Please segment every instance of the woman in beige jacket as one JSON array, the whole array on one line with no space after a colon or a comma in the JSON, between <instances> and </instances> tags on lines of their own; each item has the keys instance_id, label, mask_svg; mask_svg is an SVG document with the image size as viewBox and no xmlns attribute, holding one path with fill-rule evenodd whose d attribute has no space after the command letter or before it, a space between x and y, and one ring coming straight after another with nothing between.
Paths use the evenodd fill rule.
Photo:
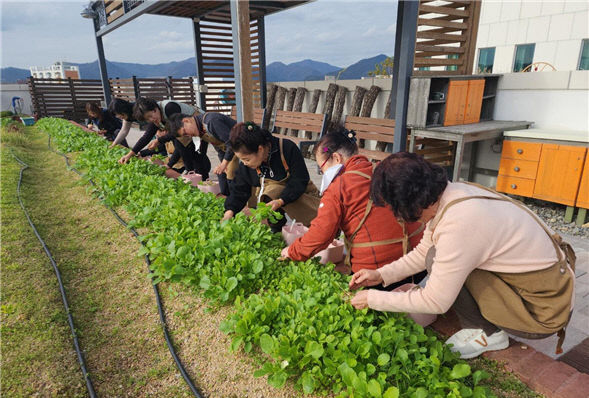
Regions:
<instances>
[{"instance_id":1,"label":"woman in beige jacket","mask_svg":"<svg viewBox=\"0 0 589 398\"><path fill-rule=\"evenodd\" d=\"M358 309L369 307L383 311L440 314L453 308L459 317L463 329L446 341L465 358L475 357L486 351L508 348L507 332L525 338L544 338L558 332L560 349L573 304L574 276L573 270L575 257L571 248L552 232L529 210L519 203L486 188L472 184L448 182L445 170L411 153L397 153L382 161L374 171L371 194L376 205L390 206L396 217L406 222L420 221L427 224L422 241L414 250L400 259L377 270L362 270L355 274L349 283L351 289L382 284L386 286L427 268L429 277L424 288L418 288L405 292L387 292L371 289L358 292L351 302Z\"/></svg>"}]
</instances>

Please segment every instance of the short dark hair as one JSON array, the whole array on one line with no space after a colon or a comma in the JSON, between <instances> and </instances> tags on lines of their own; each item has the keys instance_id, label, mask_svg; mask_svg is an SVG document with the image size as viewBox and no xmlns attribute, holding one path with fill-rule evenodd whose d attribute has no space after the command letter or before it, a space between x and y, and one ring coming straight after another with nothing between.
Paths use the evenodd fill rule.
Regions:
<instances>
[{"instance_id":1,"label":"short dark hair","mask_svg":"<svg viewBox=\"0 0 589 398\"><path fill-rule=\"evenodd\" d=\"M331 154L338 152L348 157L358 154L358 147L356 141L356 133L352 130L350 131L342 127L337 127L324 135L315 147L316 152Z\"/></svg>"},{"instance_id":2,"label":"short dark hair","mask_svg":"<svg viewBox=\"0 0 589 398\"><path fill-rule=\"evenodd\" d=\"M238 123L233 126L230 133L230 141L231 147L234 152L244 152L249 154L257 152L260 145L265 146L271 143L272 135L269 131L264 129L252 122L246 122L244 123Z\"/></svg>"},{"instance_id":3,"label":"short dark hair","mask_svg":"<svg viewBox=\"0 0 589 398\"><path fill-rule=\"evenodd\" d=\"M371 198L376 206L390 205L395 216L407 222L415 222L420 218L422 211L438 201L448 183L446 171L441 167L426 160L420 155L404 152L399 152L389 156L379 163L373 173L371 188Z\"/></svg>"},{"instance_id":4,"label":"short dark hair","mask_svg":"<svg viewBox=\"0 0 589 398\"><path fill-rule=\"evenodd\" d=\"M159 105L155 100L148 98L140 97L136 102L133 107L133 112L134 118L138 121L144 121L144 114L150 111L155 111L153 110L159 109Z\"/></svg>"},{"instance_id":5,"label":"short dark hair","mask_svg":"<svg viewBox=\"0 0 589 398\"><path fill-rule=\"evenodd\" d=\"M177 136L178 135L178 131L183 127L183 119L193 117L190 115L178 113L175 113L169 117L167 122L166 125L166 130L170 133Z\"/></svg>"},{"instance_id":6,"label":"short dark hair","mask_svg":"<svg viewBox=\"0 0 589 398\"><path fill-rule=\"evenodd\" d=\"M133 106L134 104L128 101L118 98L114 98L110 103L108 107L108 111L115 115L118 114L122 114L127 116L127 121L131 121L135 120L133 116Z\"/></svg>"}]
</instances>

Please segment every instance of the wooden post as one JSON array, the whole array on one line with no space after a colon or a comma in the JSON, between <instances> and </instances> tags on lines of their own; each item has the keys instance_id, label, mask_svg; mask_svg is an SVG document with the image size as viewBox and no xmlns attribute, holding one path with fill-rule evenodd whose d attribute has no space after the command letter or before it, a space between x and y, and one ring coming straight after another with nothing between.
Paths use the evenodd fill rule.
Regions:
<instances>
[{"instance_id":1,"label":"wooden post","mask_svg":"<svg viewBox=\"0 0 589 398\"><path fill-rule=\"evenodd\" d=\"M302 110L304 99L307 92L307 90L303 87L298 87L296 91L296 95L295 97L293 110L296 112L301 112Z\"/></svg>"},{"instance_id":2,"label":"wooden post","mask_svg":"<svg viewBox=\"0 0 589 398\"><path fill-rule=\"evenodd\" d=\"M364 98L364 101L360 116L365 117L370 117L376 99L381 89L377 86L373 85L370 88Z\"/></svg>"},{"instance_id":3,"label":"wooden post","mask_svg":"<svg viewBox=\"0 0 589 398\"><path fill-rule=\"evenodd\" d=\"M470 16L468 20L469 28L467 32L469 33L467 40L468 45L466 54L465 61L461 67L462 71L461 74L467 75L472 74L472 72L474 65L475 54L477 37L479 24L481 7L481 1L471 1L467 6L470 12Z\"/></svg>"},{"instance_id":4,"label":"wooden post","mask_svg":"<svg viewBox=\"0 0 589 398\"><path fill-rule=\"evenodd\" d=\"M73 112L72 111L73 116L73 120L78 121L77 118L78 106L76 96L75 89L72 78L68 76L68 83L70 91L70 95L72 100Z\"/></svg>"},{"instance_id":5,"label":"wooden post","mask_svg":"<svg viewBox=\"0 0 589 398\"><path fill-rule=\"evenodd\" d=\"M302 111L302 107L305 95L307 91L304 87L298 87L296 90L296 94L294 99L293 110L295 112L300 112ZM294 129L292 131L291 129L291 134L296 137L298 137L298 130ZM310 132L306 132L306 137L309 139L312 133Z\"/></svg>"},{"instance_id":6,"label":"wooden post","mask_svg":"<svg viewBox=\"0 0 589 398\"><path fill-rule=\"evenodd\" d=\"M277 110L283 110L284 108L285 99L287 91L285 87L278 86L278 93L276 99L275 105L276 105L274 109Z\"/></svg>"},{"instance_id":7,"label":"wooden post","mask_svg":"<svg viewBox=\"0 0 589 398\"><path fill-rule=\"evenodd\" d=\"M325 105L324 106L323 113L325 113L330 117L333 111L334 103L338 88L338 85L334 84L335 83L330 83L327 90L326 95Z\"/></svg>"},{"instance_id":8,"label":"wooden post","mask_svg":"<svg viewBox=\"0 0 589 398\"><path fill-rule=\"evenodd\" d=\"M234 71L236 87L236 108L238 121L253 120L254 115L253 108L253 86L251 60L250 29L249 6L249 1L231 0L231 12L233 43L234 57Z\"/></svg>"},{"instance_id":9,"label":"wooden post","mask_svg":"<svg viewBox=\"0 0 589 398\"><path fill-rule=\"evenodd\" d=\"M348 114L351 116L359 116L363 100L364 97L367 91L364 87L358 86L356 86L350 110Z\"/></svg>"},{"instance_id":10,"label":"wooden post","mask_svg":"<svg viewBox=\"0 0 589 398\"><path fill-rule=\"evenodd\" d=\"M296 95L296 91L297 89L293 87L293 88L288 89L287 98L287 106L286 110L288 111L292 111L293 109L295 99Z\"/></svg>"},{"instance_id":11,"label":"wooden post","mask_svg":"<svg viewBox=\"0 0 589 398\"><path fill-rule=\"evenodd\" d=\"M312 113L316 113L316 112L320 98L322 91L319 89L315 89L313 92L311 103L309 107L308 108L308 112Z\"/></svg>"},{"instance_id":12,"label":"wooden post","mask_svg":"<svg viewBox=\"0 0 589 398\"><path fill-rule=\"evenodd\" d=\"M278 86L278 91L277 98L275 104L275 110L282 110L284 109L285 99L287 91L285 87ZM276 132L281 133L281 130Z\"/></svg>"},{"instance_id":13,"label":"wooden post","mask_svg":"<svg viewBox=\"0 0 589 398\"><path fill-rule=\"evenodd\" d=\"M391 109L393 94L393 90L391 90L391 91L386 104L385 109L384 117L387 119L391 119L392 113L392 109Z\"/></svg>"},{"instance_id":14,"label":"wooden post","mask_svg":"<svg viewBox=\"0 0 589 398\"><path fill-rule=\"evenodd\" d=\"M269 128L269 124L272 114L274 107L278 86L274 84L271 84L268 91L268 96L266 105L266 109L262 125L263 128Z\"/></svg>"},{"instance_id":15,"label":"wooden post","mask_svg":"<svg viewBox=\"0 0 589 398\"><path fill-rule=\"evenodd\" d=\"M347 88L343 86L339 86L336 97L334 110L331 118L330 125L331 129L338 127L342 116L347 92Z\"/></svg>"},{"instance_id":16,"label":"wooden post","mask_svg":"<svg viewBox=\"0 0 589 398\"><path fill-rule=\"evenodd\" d=\"M136 75L132 76L133 90L134 90L135 100L137 100L140 96L139 84L136 76L134 76Z\"/></svg>"}]
</instances>

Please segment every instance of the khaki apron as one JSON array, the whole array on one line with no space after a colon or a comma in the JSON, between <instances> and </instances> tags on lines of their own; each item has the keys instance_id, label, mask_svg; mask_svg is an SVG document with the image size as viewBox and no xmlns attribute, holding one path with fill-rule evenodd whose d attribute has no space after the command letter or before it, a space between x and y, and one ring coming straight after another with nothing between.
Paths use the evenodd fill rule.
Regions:
<instances>
[{"instance_id":1,"label":"khaki apron","mask_svg":"<svg viewBox=\"0 0 589 398\"><path fill-rule=\"evenodd\" d=\"M447 204L432 222L432 232L449 207L464 201L474 199L496 200L510 202L524 210L537 221L550 238L557 255L557 262L545 269L523 273L494 272L476 269L466 279L465 285L478 305L482 315L487 320L502 329L525 332L531 335L527 338L544 338L555 333L559 336L556 352L562 353L562 345L565 335L565 329L571 316L571 301L574 290L574 273L569 272L568 263L574 272L576 257L572 247L557 234L552 234L533 212L517 201L477 184L467 183L500 196L492 197L482 195L459 198ZM435 255L435 247L431 248L426 260L429 272Z\"/></svg>"},{"instance_id":2,"label":"khaki apron","mask_svg":"<svg viewBox=\"0 0 589 398\"><path fill-rule=\"evenodd\" d=\"M305 192L297 200L282 207L287 214L293 219L295 219L304 225L309 226L311 222L316 216L320 201L319 192L317 188L312 181L309 181ZM248 202L249 207L255 207L258 201L272 200L279 199L283 191L290 176L289 168L284 157L283 150L283 142L280 138L279 145L279 150L283 166L286 171L286 177L279 181L268 179L263 179L263 183L261 187L252 187L252 196ZM261 171L258 169L258 175L261 175Z\"/></svg>"},{"instance_id":3,"label":"khaki apron","mask_svg":"<svg viewBox=\"0 0 589 398\"><path fill-rule=\"evenodd\" d=\"M202 118L202 124L204 132L200 138L205 141L224 152L226 151L226 144L222 141L213 136L208 130L205 122L205 118L208 113L205 113ZM233 180L239 164L239 159L235 154L232 159L228 164L225 171L228 180Z\"/></svg>"},{"instance_id":4,"label":"khaki apron","mask_svg":"<svg viewBox=\"0 0 589 398\"><path fill-rule=\"evenodd\" d=\"M363 248L394 244L402 242L403 254L404 256L411 250L409 238L416 236L424 230L425 224L423 224L411 234L407 234L406 224L400 220L399 222L402 227L403 233L403 237L400 238L368 242L354 243L354 240L357 234L365 222L372 209L373 201L369 200L363 217L349 238L344 238L344 242L346 250L345 264L351 267L351 249L355 247L358 248ZM352 170L343 174L356 174L371 180L371 176L356 170Z\"/></svg>"}]
</instances>

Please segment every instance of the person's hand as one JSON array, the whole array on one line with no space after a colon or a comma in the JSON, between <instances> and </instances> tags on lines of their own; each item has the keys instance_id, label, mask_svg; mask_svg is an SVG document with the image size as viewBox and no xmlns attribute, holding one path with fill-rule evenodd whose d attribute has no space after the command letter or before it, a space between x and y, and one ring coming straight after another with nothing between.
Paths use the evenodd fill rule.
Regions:
<instances>
[{"instance_id":1,"label":"person's hand","mask_svg":"<svg viewBox=\"0 0 589 398\"><path fill-rule=\"evenodd\" d=\"M119 165L120 164L124 164L128 163L128 162L132 156L132 154L131 152L126 155L125 155L118 160Z\"/></svg>"},{"instance_id":2,"label":"person's hand","mask_svg":"<svg viewBox=\"0 0 589 398\"><path fill-rule=\"evenodd\" d=\"M110 144L108 148L111 149L115 147L116 145L114 142Z\"/></svg>"},{"instance_id":3,"label":"person's hand","mask_svg":"<svg viewBox=\"0 0 589 398\"><path fill-rule=\"evenodd\" d=\"M159 145L159 141L156 139L157 140L153 140L148 144L147 148L150 150L154 150L157 149L158 145Z\"/></svg>"},{"instance_id":4,"label":"person's hand","mask_svg":"<svg viewBox=\"0 0 589 398\"><path fill-rule=\"evenodd\" d=\"M218 166L217 165L213 171L214 174L220 175L225 172L228 162L225 160L223 160Z\"/></svg>"},{"instance_id":5,"label":"person's hand","mask_svg":"<svg viewBox=\"0 0 589 398\"><path fill-rule=\"evenodd\" d=\"M367 290L363 290L356 293L356 294L350 301L351 305L355 307L356 309L360 310L368 307L368 292Z\"/></svg>"},{"instance_id":6,"label":"person's hand","mask_svg":"<svg viewBox=\"0 0 589 398\"><path fill-rule=\"evenodd\" d=\"M221 222L231 219L234 215L234 212L232 210L228 210L226 211L225 212L223 218L222 217Z\"/></svg>"},{"instance_id":7,"label":"person's hand","mask_svg":"<svg viewBox=\"0 0 589 398\"><path fill-rule=\"evenodd\" d=\"M91 123L90 122L87 126L88 129L93 129L93 124Z\"/></svg>"},{"instance_id":8,"label":"person's hand","mask_svg":"<svg viewBox=\"0 0 589 398\"><path fill-rule=\"evenodd\" d=\"M267 203L268 206L271 206L271 208L274 212L275 211L277 210L284 205L284 201L281 199L276 199Z\"/></svg>"},{"instance_id":9,"label":"person's hand","mask_svg":"<svg viewBox=\"0 0 589 398\"><path fill-rule=\"evenodd\" d=\"M281 253L280 260L285 260L290 258L289 255L289 247L286 247L282 249Z\"/></svg>"},{"instance_id":10,"label":"person's hand","mask_svg":"<svg viewBox=\"0 0 589 398\"><path fill-rule=\"evenodd\" d=\"M376 270L362 269L355 273L349 283L350 290L354 290L361 287L370 286L374 286L382 283L383 281L381 274Z\"/></svg>"},{"instance_id":11,"label":"person's hand","mask_svg":"<svg viewBox=\"0 0 589 398\"><path fill-rule=\"evenodd\" d=\"M102 135L106 134L106 130L100 130L99 129L98 134Z\"/></svg>"}]
</instances>

